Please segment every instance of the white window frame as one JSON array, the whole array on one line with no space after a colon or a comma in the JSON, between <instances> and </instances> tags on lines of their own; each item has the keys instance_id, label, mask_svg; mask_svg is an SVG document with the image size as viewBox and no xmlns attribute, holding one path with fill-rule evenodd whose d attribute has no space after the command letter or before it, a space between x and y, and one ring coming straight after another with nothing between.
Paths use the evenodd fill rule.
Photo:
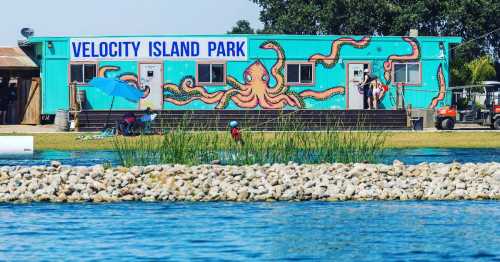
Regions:
<instances>
[{"instance_id":1,"label":"white window frame","mask_svg":"<svg viewBox=\"0 0 500 262\"><path fill-rule=\"evenodd\" d=\"M285 81L286 85L301 86L314 86L315 84L315 66L313 62L295 61L290 61L285 63ZM304 64L305 65L311 66L312 72L312 78L310 83L303 83L301 77L301 68ZM288 79L288 66L291 65L299 65L298 76L299 82L289 82Z\"/></svg>"},{"instance_id":2,"label":"white window frame","mask_svg":"<svg viewBox=\"0 0 500 262\"><path fill-rule=\"evenodd\" d=\"M198 61L196 64L196 78L195 76L196 81L196 85L211 86L225 86L227 82L227 66L226 62L220 61ZM199 65L210 65L210 82L203 82L199 81ZM222 65L223 67L223 81L221 82L213 82L212 77L212 66L214 65Z\"/></svg>"},{"instance_id":3,"label":"white window frame","mask_svg":"<svg viewBox=\"0 0 500 262\"><path fill-rule=\"evenodd\" d=\"M98 75L99 68L98 67L98 63L96 62L71 62L69 65L69 82L72 83L83 84L87 84L89 83L85 82L85 66L87 65L91 65L95 66L95 77L99 76ZM81 74L82 78L82 82L79 82L75 81L71 82L71 80L73 77L71 67L74 65L82 65L82 70Z\"/></svg>"},{"instance_id":4,"label":"white window frame","mask_svg":"<svg viewBox=\"0 0 500 262\"><path fill-rule=\"evenodd\" d=\"M419 62L409 62L405 63L403 62L395 62L393 63L392 74L392 78L396 84L402 84L408 86L420 86L422 82L422 64ZM419 69L418 75L419 77L417 82L413 83L408 82L408 65L418 65ZM405 65L405 82L397 82L395 77L396 71L395 69L396 65Z\"/></svg>"}]
</instances>

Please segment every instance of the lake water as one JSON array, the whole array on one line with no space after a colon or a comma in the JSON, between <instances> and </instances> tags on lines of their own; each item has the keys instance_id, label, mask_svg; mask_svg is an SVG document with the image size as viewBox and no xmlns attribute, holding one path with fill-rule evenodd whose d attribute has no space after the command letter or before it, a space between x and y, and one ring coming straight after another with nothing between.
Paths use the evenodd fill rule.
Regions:
<instances>
[{"instance_id":1,"label":"lake water","mask_svg":"<svg viewBox=\"0 0 500 262\"><path fill-rule=\"evenodd\" d=\"M408 164L417 164L423 162L435 162L450 163L454 161L463 163L466 162L480 163L491 162L500 162L500 149L467 149L445 148L419 148L415 149L394 149L386 150L382 158L382 163L391 163L396 159L400 160ZM51 160L56 160L60 161L64 164L73 165L91 165L109 163L115 165L119 165L118 157L116 153L112 151L61 151L48 150L44 151L36 151L32 157L10 157L0 156L0 166L5 165L45 165L49 164Z\"/></svg>"},{"instance_id":2,"label":"lake water","mask_svg":"<svg viewBox=\"0 0 500 262\"><path fill-rule=\"evenodd\" d=\"M45 203L23 204L0 204L0 260L25 261L119 261L150 260L173 261L277 261L290 260L325 261L500 261L500 203L496 201L428 201L424 202L412 201L364 202L281 202L259 203L142 203L136 202L109 204L55 204Z\"/></svg>"}]
</instances>

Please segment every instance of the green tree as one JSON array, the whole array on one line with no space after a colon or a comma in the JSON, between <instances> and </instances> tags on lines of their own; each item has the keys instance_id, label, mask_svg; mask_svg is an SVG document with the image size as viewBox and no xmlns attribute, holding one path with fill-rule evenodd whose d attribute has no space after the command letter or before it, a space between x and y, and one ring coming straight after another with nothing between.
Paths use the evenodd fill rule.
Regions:
<instances>
[{"instance_id":1,"label":"green tree","mask_svg":"<svg viewBox=\"0 0 500 262\"><path fill-rule=\"evenodd\" d=\"M254 34L255 32L255 30L250 26L250 22L246 20L239 20L235 23L237 24L231 29L231 31L226 32L229 34Z\"/></svg>"},{"instance_id":2,"label":"green tree","mask_svg":"<svg viewBox=\"0 0 500 262\"><path fill-rule=\"evenodd\" d=\"M494 80L496 76L496 72L494 66L490 57L486 56L481 57L476 59L466 64L466 66L470 72L470 84L478 84L484 81L490 80Z\"/></svg>"},{"instance_id":3,"label":"green tree","mask_svg":"<svg viewBox=\"0 0 500 262\"><path fill-rule=\"evenodd\" d=\"M263 32L269 33L302 34L334 34L381 35L406 35L411 28L419 29L419 35L440 36L461 36L465 41L474 40L457 48L457 56L467 62L482 55L490 55L496 59L500 59L500 30L486 36L481 37L485 34L500 28L500 20L498 16L500 12L500 1L496 0L383 0L374 1L341 0L251 0L261 7L260 19L264 25Z\"/></svg>"}]
</instances>

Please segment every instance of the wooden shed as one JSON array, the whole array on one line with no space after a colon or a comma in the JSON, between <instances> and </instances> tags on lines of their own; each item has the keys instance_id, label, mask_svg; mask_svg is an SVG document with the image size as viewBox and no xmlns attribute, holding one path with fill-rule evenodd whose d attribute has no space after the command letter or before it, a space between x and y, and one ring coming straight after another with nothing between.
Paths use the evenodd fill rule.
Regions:
<instances>
[{"instance_id":1,"label":"wooden shed","mask_svg":"<svg viewBox=\"0 0 500 262\"><path fill-rule=\"evenodd\" d=\"M38 65L19 47L0 47L0 88L8 88L10 93L13 93L13 100L8 104L7 115L7 124L41 124L40 111L41 105L40 100L41 94L40 81L39 77L40 73Z\"/></svg>"}]
</instances>

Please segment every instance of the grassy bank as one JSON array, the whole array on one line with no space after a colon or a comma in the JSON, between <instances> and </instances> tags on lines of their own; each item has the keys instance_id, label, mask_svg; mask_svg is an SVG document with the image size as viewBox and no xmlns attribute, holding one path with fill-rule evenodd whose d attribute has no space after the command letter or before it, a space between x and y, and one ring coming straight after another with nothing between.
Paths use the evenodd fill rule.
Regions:
<instances>
[{"instance_id":1,"label":"grassy bank","mask_svg":"<svg viewBox=\"0 0 500 262\"><path fill-rule=\"evenodd\" d=\"M448 148L500 148L500 132L388 132L385 144L385 148L410 148L425 147ZM113 139L95 140L80 141L75 139L82 134L24 134L27 135L33 135L35 138L35 150L46 150L50 149L57 150L113 150ZM275 138L276 133L266 133L263 140ZM306 133L305 136L315 135L311 133Z\"/></svg>"}]
</instances>

